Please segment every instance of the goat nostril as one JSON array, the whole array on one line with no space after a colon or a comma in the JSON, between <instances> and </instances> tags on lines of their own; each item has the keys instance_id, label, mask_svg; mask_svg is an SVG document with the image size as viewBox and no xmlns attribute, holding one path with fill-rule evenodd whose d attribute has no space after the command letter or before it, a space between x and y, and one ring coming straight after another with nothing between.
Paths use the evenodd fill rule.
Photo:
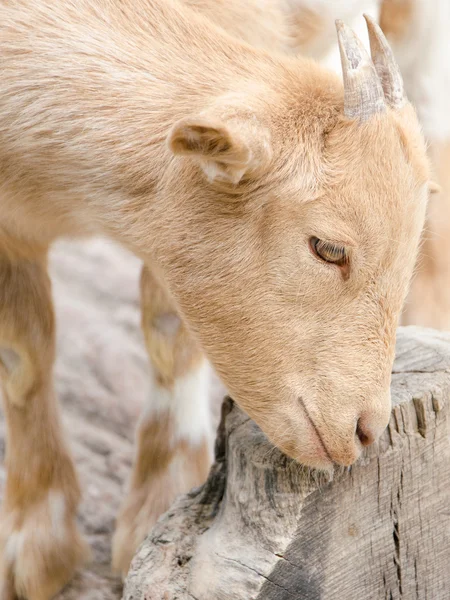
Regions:
<instances>
[{"instance_id":1,"label":"goat nostril","mask_svg":"<svg viewBox=\"0 0 450 600\"><path fill-rule=\"evenodd\" d=\"M375 442L375 437L368 427L365 426L361 421L361 419L359 419L357 424L356 433L360 441L363 446L368 446Z\"/></svg>"}]
</instances>

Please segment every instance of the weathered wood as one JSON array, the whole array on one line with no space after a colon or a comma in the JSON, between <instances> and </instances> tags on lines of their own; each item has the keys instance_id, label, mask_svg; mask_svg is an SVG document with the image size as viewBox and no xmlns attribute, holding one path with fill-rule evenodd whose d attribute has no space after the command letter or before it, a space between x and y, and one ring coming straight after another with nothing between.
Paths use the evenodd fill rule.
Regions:
<instances>
[{"instance_id":1,"label":"weathered wood","mask_svg":"<svg viewBox=\"0 0 450 600\"><path fill-rule=\"evenodd\" d=\"M367 449L362 459L350 469L339 469L329 477L299 466L272 447L256 425L228 400L224 405L224 416L218 439L216 463L205 486L181 498L159 521L135 557L124 591L125 600L422 600L445 600L450 598L450 461L449 423L450 371L450 336L429 330L408 328L400 330L392 382L393 410L389 427L378 443Z\"/></svg>"}]
</instances>

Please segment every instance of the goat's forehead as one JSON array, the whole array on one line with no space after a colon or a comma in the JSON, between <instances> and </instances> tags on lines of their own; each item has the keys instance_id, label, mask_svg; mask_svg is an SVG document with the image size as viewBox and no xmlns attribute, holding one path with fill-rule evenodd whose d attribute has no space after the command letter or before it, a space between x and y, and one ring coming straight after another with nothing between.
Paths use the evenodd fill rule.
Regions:
<instances>
[{"instance_id":1,"label":"goat's forehead","mask_svg":"<svg viewBox=\"0 0 450 600\"><path fill-rule=\"evenodd\" d=\"M413 183L419 185L426 183L429 177L429 167L425 144L418 121L411 106L407 105L401 113L390 111L365 123L337 121L336 126L325 136L324 151L324 160L329 162L331 169L336 172L340 169L349 173L355 180L358 176L367 178L367 184L381 180L389 181L390 185L395 182L399 185Z\"/></svg>"},{"instance_id":2,"label":"goat's forehead","mask_svg":"<svg viewBox=\"0 0 450 600\"><path fill-rule=\"evenodd\" d=\"M295 185L283 187L282 197L288 200L298 214L297 222L306 220L308 229L320 231L331 239L353 239L356 244L378 247L383 244L396 246L390 242L396 241L402 244L409 239L413 244L422 225L428 194L426 181L419 182L417 174L404 156L394 159L380 153L369 156L366 161L360 161L358 154L353 161L341 160L329 163L322 160L310 161L306 168L304 163L299 162L295 176Z\"/></svg>"},{"instance_id":3,"label":"goat's forehead","mask_svg":"<svg viewBox=\"0 0 450 600\"><path fill-rule=\"evenodd\" d=\"M406 132L393 120L379 123L372 127L354 127L335 137L324 149L322 166L323 172L318 178L331 195L336 195L341 205L354 204L377 211L386 211L385 216L404 215L405 210L414 213L413 207L424 203L423 191L429 181L429 168L424 144L419 132Z\"/></svg>"},{"instance_id":4,"label":"goat's forehead","mask_svg":"<svg viewBox=\"0 0 450 600\"><path fill-rule=\"evenodd\" d=\"M319 201L339 211L365 209L366 203L374 210L402 212L412 204L423 202L423 196L421 192L428 182L428 169L417 167L406 155L398 139L395 147L378 144L371 147L360 144L341 148L330 153L321 149L316 152L310 151L305 154L302 150L283 165L286 184L300 201Z\"/></svg>"},{"instance_id":5,"label":"goat's forehead","mask_svg":"<svg viewBox=\"0 0 450 600\"><path fill-rule=\"evenodd\" d=\"M324 187L322 196L318 199L317 206L321 203L328 208L328 213L336 218L337 223L343 223L355 230L357 237L381 241L385 236L408 237L420 225L426 205L428 195L426 182L418 183L415 175L410 167L403 163L399 165L392 164L385 168L383 164L345 173L329 186Z\"/></svg>"},{"instance_id":6,"label":"goat's forehead","mask_svg":"<svg viewBox=\"0 0 450 600\"><path fill-rule=\"evenodd\" d=\"M379 120L372 124L362 124L343 122L338 119L334 124L327 122L328 128L321 127L317 120L301 131L296 131L294 127L283 139L276 154L279 154L277 173L310 185L310 178L314 179L319 187L341 181L348 181L357 190L379 185L401 188L426 183L429 176L428 161L420 130L414 131L414 126L407 131L393 119Z\"/></svg>"}]
</instances>

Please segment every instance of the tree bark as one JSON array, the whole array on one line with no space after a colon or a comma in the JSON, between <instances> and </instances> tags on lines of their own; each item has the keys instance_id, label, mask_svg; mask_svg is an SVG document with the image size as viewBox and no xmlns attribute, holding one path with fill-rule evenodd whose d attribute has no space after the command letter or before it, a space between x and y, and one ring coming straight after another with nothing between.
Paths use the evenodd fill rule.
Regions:
<instances>
[{"instance_id":1,"label":"tree bark","mask_svg":"<svg viewBox=\"0 0 450 600\"><path fill-rule=\"evenodd\" d=\"M223 406L223 414L216 447L216 462L205 485L180 498L159 521L136 555L124 589L124 600L444 600L450 597L450 451L449 428L450 364L450 335L411 327L399 330L396 359L392 379L393 410L389 426L378 443L367 449L361 459L349 469L338 469L329 477L298 465L271 445L256 425L228 399Z\"/></svg>"}]
</instances>

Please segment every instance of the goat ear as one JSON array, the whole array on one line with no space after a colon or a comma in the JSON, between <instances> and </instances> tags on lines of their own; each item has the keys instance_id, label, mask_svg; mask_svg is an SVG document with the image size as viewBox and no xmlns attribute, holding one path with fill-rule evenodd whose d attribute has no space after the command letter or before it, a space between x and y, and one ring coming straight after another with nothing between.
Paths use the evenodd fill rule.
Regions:
<instances>
[{"instance_id":1,"label":"goat ear","mask_svg":"<svg viewBox=\"0 0 450 600\"><path fill-rule=\"evenodd\" d=\"M197 161L210 181L219 181L238 184L244 176L256 171L266 161L270 154L268 143L262 143L263 136L259 139L245 127L245 123L240 127L234 122L227 124L218 119L200 116L183 119L174 125L169 135L168 140L169 147L174 154L188 156Z\"/></svg>"},{"instance_id":2,"label":"goat ear","mask_svg":"<svg viewBox=\"0 0 450 600\"><path fill-rule=\"evenodd\" d=\"M428 183L428 185L429 193L432 194L440 193L442 190L442 188L438 183L431 180Z\"/></svg>"}]
</instances>

